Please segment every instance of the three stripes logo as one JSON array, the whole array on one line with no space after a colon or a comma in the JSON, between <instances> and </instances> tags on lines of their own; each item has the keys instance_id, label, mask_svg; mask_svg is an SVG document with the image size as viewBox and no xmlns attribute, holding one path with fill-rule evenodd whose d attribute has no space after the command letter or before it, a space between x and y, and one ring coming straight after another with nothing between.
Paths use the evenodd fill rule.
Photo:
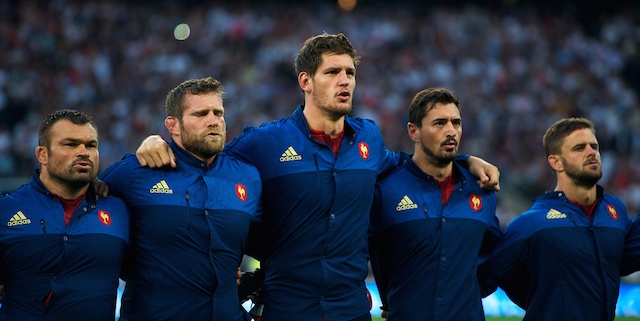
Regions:
<instances>
[{"instance_id":1,"label":"three stripes logo","mask_svg":"<svg viewBox=\"0 0 640 321\"><path fill-rule=\"evenodd\" d=\"M546 216L547 219L559 219L566 218L567 216L567 215L555 209L550 209Z\"/></svg>"},{"instance_id":2,"label":"three stripes logo","mask_svg":"<svg viewBox=\"0 0 640 321\"><path fill-rule=\"evenodd\" d=\"M31 220L25 216L23 212L22 211L18 211L17 213L13 215L7 224L7 226L17 226L22 225L31 224Z\"/></svg>"},{"instance_id":3,"label":"three stripes logo","mask_svg":"<svg viewBox=\"0 0 640 321\"><path fill-rule=\"evenodd\" d=\"M150 193L155 194L172 194L173 190L169 187L165 180L162 180L156 184L150 189Z\"/></svg>"},{"instance_id":4,"label":"three stripes logo","mask_svg":"<svg viewBox=\"0 0 640 321\"><path fill-rule=\"evenodd\" d=\"M401 211L415 209L418 207L406 194L398 204L396 208L397 212Z\"/></svg>"},{"instance_id":5,"label":"three stripes logo","mask_svg":"<svg viewBox=\"0 0 640 321\"><path fill-rule=\"evenodd\" d=\"M281 156L279 160L282 162L298 161L302 160L302 156L301 156L294 150L292 146L289 146Z\"/></svg>"}]
</instances>

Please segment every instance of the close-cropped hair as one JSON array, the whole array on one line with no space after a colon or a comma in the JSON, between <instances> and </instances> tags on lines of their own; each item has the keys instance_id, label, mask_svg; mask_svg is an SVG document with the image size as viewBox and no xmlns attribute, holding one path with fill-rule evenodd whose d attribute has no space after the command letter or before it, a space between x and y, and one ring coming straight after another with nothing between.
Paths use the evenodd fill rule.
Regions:
<instances>
[{"instance_id":1,"label":"close-cropped hair","mask_svg":"<svg viewBox=\"0 0 640 321\"><path fill-rule=\"evenodd\" d=\"M165 103L166 112L166 116L173 116L180 120L182 119L185 107L184 97L188 94L196 95L207 94L212 92L218 94L222 97L224 94L223 87L221 82L211 77L186 80L168 92Z\"/></svg>"},{"instance_id":2,"label":"close-cropped hair","mask_svg":"<svg viewBox=\"0 0 640 321\"><path fill-rule=\"evenodd\" d=\"M40 124L38 132L38 145L46 147L48 150L51 146L51 137L50 132L54 124L61 120L67 120L77 125L83 125L89 123L96 131L98 134L98 129L96 124L90 115L76 110L68 109L61 109L63 110L58 110L48 115Z\"/></svg>"},{"instance_id":3,"label":"close-cropped hair","mask_svg":"<svg viewBox=\"0 0 640 321\"><path fill-rule=\"evenodd\" d=\"M575 131L581 129L590 129L595 136L595 128L593 123L589 119L572 117L574 118L565 118L559 120L549 127L543 137L543 145L547 156L552 155L561 155L561 148L564 138L566 137Z\"/></svg>"},{"instance_id":4,"label":"close-cropped hair","mask_svg":"<svg viewBox=\"0 0 640 321\"><path fill-rule=\"evenodd\" d=\"M443 88L438 87L436 88L428 88L421 91L416 94L410 104L408 112L410 122L420 128L423 119L429 111L435 107L437 103L446 104L453 103L460 110L459 102L455 94Z\"/></svg>"},{"instance_id":5,"label":"close-cropped hair","mask_svg":"<svg viewBox=\"0 0 640 321\"><path fill-rule=\"evenodd\" d=\"M337 55L348 54L353 60L355 68L359 65L360 59L348 38L343 33L335 34L330 34L324 33L310 38L305 41L303 46L300 50L295 60L295 71L298 76L301 72L305 72L311 76L314 76L322 61L322 56L325 54L335 54Z\"/></svg>"}]
</instances>

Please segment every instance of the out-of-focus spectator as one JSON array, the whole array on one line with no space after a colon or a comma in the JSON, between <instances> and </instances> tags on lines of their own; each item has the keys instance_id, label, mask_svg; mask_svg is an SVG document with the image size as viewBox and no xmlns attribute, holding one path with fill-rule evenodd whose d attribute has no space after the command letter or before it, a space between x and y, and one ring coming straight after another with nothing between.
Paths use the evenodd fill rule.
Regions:
<instances>
[{"instance_id":1,"label":"out-of-focus spectator","mask_svg":"<svg viewBox=\"0 0 640 321\"><path fill-rule=\"evenodd\" d=\"M0 8L0 179L16 176L29 180L38 119L55 109L97 106L90 112L103 129L101 139L102 165L113 163L150 133L168 133L161 126L167 85L184 79L212 75L226 82L226 103L234 106L226 116L229 128L228 138L238 135L244 126L291 114L280 106L292 106L300 99L290 64L302 39L321 32L346 32L366 63L358 71L359 84L354 97L354 113L377 121L391 150L411 151L411 142L406 136L406 109L413 94L427 85L458 89L465 104L465 146L461 153L477 155L497 165L502 171L502 190L498 195L498 214L503 224L530 205L531 197L548 188L550 174L539 151L544 129L561 117L580 116L595 120L606 165L601 184L624 201L632 218L640 211L640 138L639 74L640 26L632 8L619 6L618 12L603 14L586 26L568 10L547 10L525 7L514 1L499 10L454 1L456 6L440 7L413 0L399 5L379 1L361 2L352 11L343 11L333 2L251 1L161 1L152 4L136 1L2 1ZM174 39L174 27L183 22L190 26L190 37L182 41Z\"/></svg>"}]
</instances>

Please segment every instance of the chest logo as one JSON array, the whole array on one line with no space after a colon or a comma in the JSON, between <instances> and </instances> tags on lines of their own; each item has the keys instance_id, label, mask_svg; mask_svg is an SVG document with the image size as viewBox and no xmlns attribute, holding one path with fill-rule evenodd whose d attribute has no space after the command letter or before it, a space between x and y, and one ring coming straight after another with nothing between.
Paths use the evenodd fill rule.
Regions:
<instances>
[{"instance_id":1,"label":"chest logo","mask_svg":"<svg viewBox=\"0 0 640 321\"><path fill-rule=\"evenodd\" d=\"M172 194L173 190L169 187L165 180L161 180L161 181L157 183L150 189L150 193L155 194Z\"/></svg>"},{"instance_id":2,"label":"chest logo","mask_svg":"<svg viewBox=\"0 0 640 321\"><path fill-rule=\"evenodd\" d=\"M396 209L398 212L406 210L416 209L418 207L406 194L397 205Z\"/></svg>"},{"instance_id":3,"label":"chest logo","mask_svg":"<svg viewBox=\"0 0 640 321\"><path fill-rule=\"evenodd\" d=\"M482 198L479 196L475 194L472 194L469 199L469 204L472 210L476 212L477 212L482 209Z\"/></svg>"},{"instance_id":4,"label":"chest logo","mask_svg":"<svg viewBox=\"0 0 640 321\"><path fill-rule=\"evenodd\" d=\"M298 154L292 146L290 146L283 152L279 160L283 163L285 162L298 161L302 160L302 156Z\"/></svg>"},{"instance_id":5,"label":"chest logo","mask_svg":"<svg viewBox=\"0 0 640 321\"><path fill-rule=\"evenodd\" d=\"M365 160L366 160L370 157L369 150L368 144L364 142L360 142L358 145L358 148L360 156Z\"/></svg>"},{"instance_id":6,"label":"chest logo","mask_svg":"<svg viewBox=\"0 0 640 321\"><path fill-rule=\"evenodd\" d=\"M99 210L98 213L98 217L101 223L107 226L111 225L112 221L109 213L103 210Z\"/></svg>"},{"instance_id":7,"label":"chest logo","mask_svg":"<svg viewBox=\"0 0 640 321\"><path fill-rule=\"evenodd\" d=\"M562 219L567 217L567 215L555 209L550 209L546 215L546 218L549 219Z\"/></svg>"},{"instance_id":8,"label":"chest logo","mask_svg":"<svg viewBox=\"0 0 640 321\"><path fill-rule=\"evenodd\" d=\"M616 208L611 205L607 205L607 207L606 207L610 216L615 220L617 221L619 217L618 213L617 212Z\"/></svg>"},{"instance_id":9,"label":"chest logo","mask_svg":"<svg viewBox=\"0 0 640 321\"><path fill-rule=\"evenodd\" d=\"M247 200L247 193L246 188L244 185L240 184L236 184L235 188L236 194L237 197L243 202Z\"/></svg>"},{"instance_id":10,"label":"chest logo","mask_svg":"<svg viewBox=\"0 0 640 321\"><path fill-rule=\"evenodd\" d=\"M15 226L31 224L31 220L25 216L23 212L22 211L18 211L13 215L7 223L7 226L12 227L10 226Z\"/></svg>"}]
</instances>

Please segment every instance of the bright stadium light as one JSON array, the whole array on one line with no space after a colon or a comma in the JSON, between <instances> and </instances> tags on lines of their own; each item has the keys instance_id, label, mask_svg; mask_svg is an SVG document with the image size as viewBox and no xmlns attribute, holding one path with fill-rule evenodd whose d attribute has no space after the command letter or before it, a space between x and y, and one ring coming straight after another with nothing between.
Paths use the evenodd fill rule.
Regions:
<instances>
[{"instance_id":1,"label":"bright stadium light","mask_svg":"<svg viewBox=\"0 0 640 321\"><path fill-rule=\"evenodd\" d=\"M189 37L190 33L190 29L189 25L185 23L181 23L176 26L174 30L174 36L176 40L185 40Z\"/></svg>"}]
</instances>

